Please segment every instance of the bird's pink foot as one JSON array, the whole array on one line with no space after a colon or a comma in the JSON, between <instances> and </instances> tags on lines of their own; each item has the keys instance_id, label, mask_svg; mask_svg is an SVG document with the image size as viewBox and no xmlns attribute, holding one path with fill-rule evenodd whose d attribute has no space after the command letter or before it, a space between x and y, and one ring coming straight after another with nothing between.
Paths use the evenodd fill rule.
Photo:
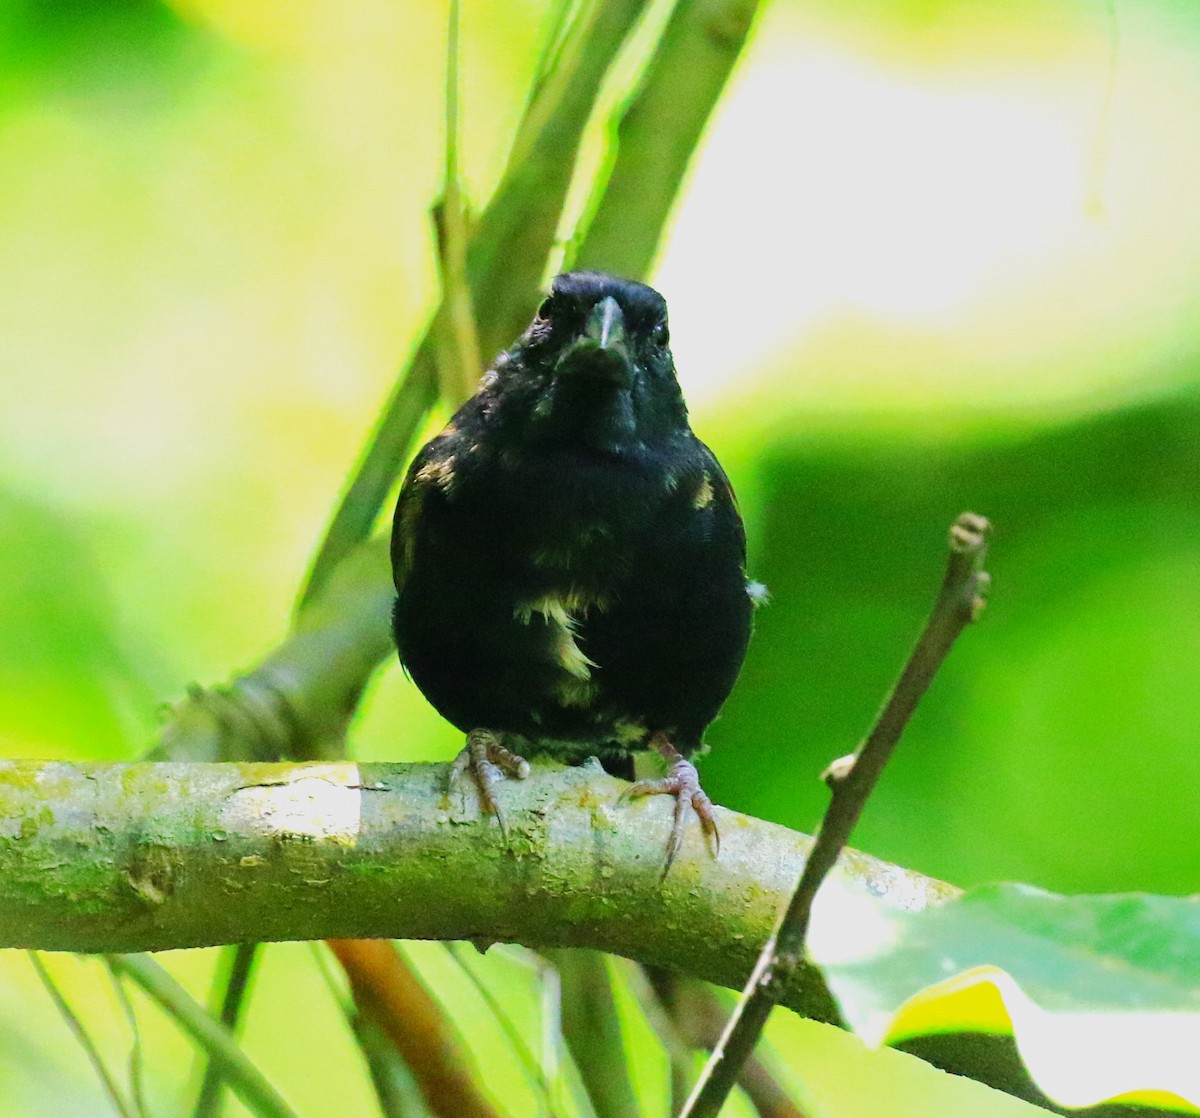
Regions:
<instances>
[{"instance_id":1,"label":"bird's pink foot","mask_svg":"<svg viewBox=\"0 0 1200 1118\"><path fill-rule=\"evenodd\" d=\"M664 734L655 734L649 743L669 764L667 775L661 779L643 780L632 784L625 792L622 798L638 798L649 795L664 794L675 796L674 818L662 874L663 878L668 873L682 845L688 804L695 811L705 835L713 843L714 855L719 854L720 839L712 801L701 787L696 767L681 754Z\"/></svg>"},{"instance_id":2,"label":"bird's pink foot","mask_svg":"<svg viewBox=\"0 0 1200 1118\"><path fill-rule=\"evenodd\" d=\"M481 806L485 812L496 816L502 833L507 841L507 830L504 818L495 795L494 787L508 776L524 780L530 773L530 765L524 758L505 747L502 734L486 729L473 729L468 733L466 745L453 762L450 775L451 786L465 773L469 774L479 794Z\"/></svg>"}]
</instances>

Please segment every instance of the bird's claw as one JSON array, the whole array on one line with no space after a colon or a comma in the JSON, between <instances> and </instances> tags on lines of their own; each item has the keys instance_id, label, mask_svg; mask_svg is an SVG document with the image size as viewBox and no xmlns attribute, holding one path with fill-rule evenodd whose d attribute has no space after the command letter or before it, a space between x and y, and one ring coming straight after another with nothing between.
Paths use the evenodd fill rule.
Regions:
<instances>
[{"instance_id":1,"label":"bird's claw","mask_svg":"<svg viewBox=\"0 0 1200 1118\"><path fill-rule=\"evenodd\" d=\"M482 809L486 813L496 816L502 835L507 843L508 834L504 816L495 795L494 787L508 776L517 779L526 779L531 771L527 760L504 746L502 734L486 729L474 729L468 733L465 747L456 757L451 767L450 776L451 787L464 774L468 773L478 792Z\"/></svg>"},{"instance_id":2,"label":"bird's claw","mask_svg":"<svg viewBox=\"0 0 1200 1118\"><path fill-rule=\"evenodd\" d=\"M630 786L622 795L623 800L659 794L674 795L675 805L671 835L668 841L666 859L660 876L665 878L681 848L685 829L687 807L690 803L700 822L703 832L713 846L714 857L720 850L720 838L712 801L701 787L696 767L671 747L672 757L660 748L670 761L669 773L663 778L638 781Z\"/></svg>"}]
</instances>

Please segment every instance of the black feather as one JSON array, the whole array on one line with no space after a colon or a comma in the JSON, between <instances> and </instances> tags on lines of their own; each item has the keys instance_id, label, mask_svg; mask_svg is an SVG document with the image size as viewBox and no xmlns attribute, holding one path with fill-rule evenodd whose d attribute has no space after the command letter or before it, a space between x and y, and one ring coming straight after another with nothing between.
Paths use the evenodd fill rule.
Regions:
<instances>
[{"instance_id":1,"label":"black feather","mask_svg":"<svg viewBox=\"0 0 1200 1118\"><path fill-rule=\"evenodd\" d=\"M626 768L630 754L664 734L685 758L695 750L734 684L750 634L751 600L747 592L744 531L729 482L711 452L691 431L669 348L666 305L659 293L643 285L592 272L560 275L530 327L484 377L481 388L413 461L399 499L391 548L398 598L393 623L400 658L418 686L442 715L464 732L482 728L526 739L521 745L575 762L593 754Z\"/></svg>"}]
</instances>

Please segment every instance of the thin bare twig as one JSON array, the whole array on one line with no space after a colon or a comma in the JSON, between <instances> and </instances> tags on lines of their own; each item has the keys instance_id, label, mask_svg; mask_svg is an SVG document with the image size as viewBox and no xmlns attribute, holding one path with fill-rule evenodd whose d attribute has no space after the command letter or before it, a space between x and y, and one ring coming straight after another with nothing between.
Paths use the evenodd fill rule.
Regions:
<instances>
[{"instance_id":1,"label":"thin bare twig","mask_svg":"<svg viewBox=\"0 0 1200 1118\"><path fill-rule=\"evenodd\" d=\"M673 1097L682 1105L690 1095L696 1077L692 1050L712 1050L718 1043L726 1022L727 1008L707 984L678 972L630 963L626 969L640 974L642 985L631 984L652 1026L663 1041L671 1060L673 1081ZM799 1101L791 1096L794 1088L786 1087L758 1051L752 1054L740 1070L738 1083L760 1118L824 1118L824 1112L810 1097ZM688 1058L682 1065L676 1054L677 1045L683 1045ZM681 1080L681 1090L675 1091L676 1080Z\"/></svg>"},{"instance_id":2,"label":"thin bare twig","mask_svg":"<svg viewBox=\"0 0 1200 1118\"><path fill-rule=\"evenodd\" d=\"M990 578L982 569L990 525L985 518L967 512L958 517L949 532L949 557L941 589L926 626L872 730L854 755L834 762L824 775L832 790L832 798L792 898L764 949L712 1056L682 1112L681 1118L716 1118L792 973L801 965L812 906L819 887L836 862L916 706L961 631L979 616Z\"/></svg>"}]
</instances>

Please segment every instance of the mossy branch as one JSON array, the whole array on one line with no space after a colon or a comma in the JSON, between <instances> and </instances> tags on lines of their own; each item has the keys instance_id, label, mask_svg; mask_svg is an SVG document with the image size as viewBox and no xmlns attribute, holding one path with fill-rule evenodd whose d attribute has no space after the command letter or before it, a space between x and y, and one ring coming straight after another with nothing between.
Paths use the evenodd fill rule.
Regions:
<instances>
[{"instance_id":1,"label":"mossy branch","mask_svg":"<svg viewBox=\"0 0 1200 1118\"><path fill-rule=\"evenodd\" d=\"M446 765L191 763L103 765L13 761L0 763L0 947L99 952L158 950L258 940L399 937L600 948L737 989L746 978L813 844L806 835L719 808L723 850L713 860L695 827L665 882L660 879L662 845L672 806L660 798L618 806L623 785L594 766L564 768L539 760L529 780L507 782L502 789L511 842L505 847L494 819L482 817L471 789L446 793ZM1010 1037L967 1033L918 1037L903 1045L937 1066L1055 1110L1031 1083ZM847 879L881 905L920 909L955 894L953 887L848 850L839 864ZM818 1021L835 1019L835 1007L817 971L804 963L788 980L781 1003ZM1096 1107L1096 1118L1118 1110Z\"/></svg>"},{"instance_id":2,"label":"mossy branch","mask_svg":"<svg viewBox=\"0 0 1200 1118\"><path fill-rule=\"evenodd\" d=\"M672 806L658 799L618 804L623 785L593 765L569 769L541 760L528 780L507 782L501 791L510 827L507 847L493 818L483 816L470 786L447 792L447 766L429 764L73 764L14 761L0 764L0 946L93 952L163 950L247 941L385 937L597 947L736 987L746 977L812 844L805 835L731 812L721 812L722 852L714 860L695 827L666 882L660 880L662 845ZM945 895L950 888L859 854L845 865L883 903L924 904ZM833 1008L815 972L805 969L784 1000L805 1015L828 1019Z\"/></svg>"}]
</instances>

